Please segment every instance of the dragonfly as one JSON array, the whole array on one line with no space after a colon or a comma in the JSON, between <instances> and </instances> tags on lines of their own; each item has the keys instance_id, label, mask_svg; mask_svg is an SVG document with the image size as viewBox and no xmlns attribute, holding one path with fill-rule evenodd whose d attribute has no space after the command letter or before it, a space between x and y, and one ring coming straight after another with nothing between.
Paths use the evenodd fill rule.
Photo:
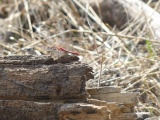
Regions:
<instances>
[{"instance_id":1,"label":"dragonfly","mask_svg":"<svg viewBox=\"0 0 160 120\"><path fill-rule=\"evenodd\" d=\"M48 47L48 51L50 52L54 52L57 51L57 50L62 52L66 54L71 53L69 54L76 55L81 55L77 52L71 51L64 48L60 46L50 46L52 47Z\"/></svg>"}]
</instances>

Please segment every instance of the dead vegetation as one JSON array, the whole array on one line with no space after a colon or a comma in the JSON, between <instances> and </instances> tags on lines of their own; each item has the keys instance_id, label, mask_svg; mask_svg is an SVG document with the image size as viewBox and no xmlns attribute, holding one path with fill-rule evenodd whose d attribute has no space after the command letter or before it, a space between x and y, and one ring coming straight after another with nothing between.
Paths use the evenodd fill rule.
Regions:
<instances>
[{"instance_id":1,"label":"dead vegetation","mask_svg":"<svg viewBox=\"0 0 160 120\"><path fill-rule=\"evenodd\" d=\"M159 84L160 76L160 59L159 54L160 56L159 47L160 49L159 39L156 39L152 29L148 23L144 24L138 20L143 16L137 15L135 19L128 19L125 24L117 23L117 25L110 23L114 20L109 21L110 25L100 19L105 11L105 8L102 12L99 8L98 11L99 17L88 3L83 4L76 0L45 0L41 1L33 0L0 0L0 55L26 55L30 54L39 55L46 55L50 54L47 48L54 46L53 52L52 53L53 57L58 57L64 53L55 48L60 46L70 51L78 52L81 61L87 63L94 68L95 79L88 81L87 86L89 88L103 86L121 86L123 91L136 92L140 92L138 106L135 107L135 112L146 111L150 112L154 116L160 116L160 82ZM155 8L159 13L159 1L155 2L148 1L148 4ZM122 13L127 14L127 10ZM115 22L120 20L114 19ZM146 19L150 19L148 16Z\"/></svg>"}]
</instances>

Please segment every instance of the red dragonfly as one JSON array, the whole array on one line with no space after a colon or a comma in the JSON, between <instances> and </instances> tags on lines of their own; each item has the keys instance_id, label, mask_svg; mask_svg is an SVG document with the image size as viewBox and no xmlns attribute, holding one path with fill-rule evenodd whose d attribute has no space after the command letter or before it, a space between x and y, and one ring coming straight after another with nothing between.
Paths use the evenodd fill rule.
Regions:
<instances>
[{"instance_id":1,"label":"red dragonfly","mask_svg":"<svg viewBox=\"0 0 160 120\"><path fill-rule=\"evenodd\" d=\"M52 51L51 52L57 49L57 50L61 51L65 53L70 53L74 55L81 55L77 52L75 52L67 50L59 46L58 47L56 46L52 46L51 49L50 47L48 51Z\"/></svg>"},{"instance_id":2,"label":"red dragonfly","mask_svg":"<svg viewBox=\"0 0 160 120\"><path fill-rule=\"evenodd\" d=\"M76 55L80 55L79 54L78 52L69 51L61 47L57 47L57 49L64 52L69 53Z\"/></svg>"}]
</instances>

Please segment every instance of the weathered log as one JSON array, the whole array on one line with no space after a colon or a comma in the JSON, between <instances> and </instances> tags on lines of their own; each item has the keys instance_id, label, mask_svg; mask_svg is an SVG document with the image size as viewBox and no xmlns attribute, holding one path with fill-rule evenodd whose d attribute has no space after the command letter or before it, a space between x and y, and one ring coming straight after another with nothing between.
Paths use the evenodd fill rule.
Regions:
<instances>
[{"instance_id":1,"label":"weathered log","mask_svg":"<svg viewBox=\"0 0 160 120\"><path fill-rule=\"evenodd\" d=\"M97 0L88 0L89 3L97 13L98 14L99 14L97 4L96 5L97 1L100 7L102 19L103 22L108 23L113 26L115 25L119 28L123 26L128 20L133 18L134 19L136 18L139 22L140 24L144 25L148 25L151 27L154 34L155 39L160 39L160 25L159 20L160 22L160 16L158 12L157 12L149 6L147 5L143 2L139 0ZM81 0L81 2L86 3L86 1L85 0Z\"/></svg>"},{"instance_id":2,"label":"weathered log","mask_svg":"<svg viewBox=\"0 0 160 120\"><path fill-rule=\"evenodd\" d=\"M63 105L60 109L59 113L60 119L58 120L69 120L67 119L72 120L109 120L110 118L110 110L109 112L107 106L95 106L95 105L80 103L82 104L78 103L77 104L73 104Z\"/></svg>"},{"instance_id":3,"label":"weathered log","mask_svg":"<svg viewBox=\"0 0 160 120\"><path fill-rule=\"evenodd\" d=\"M87 88L87 92L92 95L97 94L101 94L106 93L104 94L111 93L118 93L122 90L121 89L120 87L110 87L106 86L106 87L92 88Z\"/></svg>"},{"instance_id":4,"label":"weathered log","mask_svg":"<svg viewBox=\"0 0 160 120\"><path fill-rule=\"evenodd\" d=\"M137 117L135 113L128 112L124 113L121 111L119 111L123 109L123 106L117 105L116 107L114 103L109 103L106 107L106 105L101 106L92 104L82 103L62 103L48 102L46 103L29 101L9 100L0 100L0 107L1 105L0 114L0 120L7 120L11 118L13 119L11 120L22 120L20 119L27 120L33 120L31 119L38 120L46 120L44 119L51 120L66 120L70 119L77 120L110 120L111 117L111 120L135 120ZM111 111L107 108L111 108L113 110L114 107L116 109L113 111Z\"/></svg>"},{"instance_id":5,"label":"weathered log","mask_svg":"<svg viewBox=\"0 0 160 120\"><path fill-rule=\"evenodd\" d=\"M85 83L88 79L93 78L93 75L91 74L92 70L88 65L79 62L71 59L69 59L74 57L68 56L64 57L57 59L59 60L54 60L53 61L51 57L41 56L37 57L31 56L28 57L24 56L12 56L8 57L1 57L0 60L0 99L24 100L37 100L42 99L54 101L52 100L62 100L73 99L84 100L86 97L87 93L85 89Z\"/></svg>"},{"instance_id":6,"label":"weathered log","mask_svg":"<svg viewBox=\"0 0 160 120\"><path fill-rule=\"evenodd\" d=\"M30 55L20 56L16 55L18 56L0 56L0 65L5 64L21 65L32 65L45 64L49 64L53 63L54 60L53 59L51 56L34 56Z\"/></svg>"},{"instance_id":7,"label":"weathered log","mask_svg":"<svg viewBox=\"0 0 160 120\"><path fill-rule=\"evenodd\" d=\"M104 100L108 102L116 102L120 104L121 103L133 104L134 106L137 102L137 99L138 93L130 93L126 92L128 93L117 93L103 94L91 95L91 97L95 99Z\"/></svg>"},{"instance_id":8,"label":"weathered log","mask_svg":"<svg viewBox=\"0 0 160 120\"><path fill-rule=\"evenodd\" d=\"M107 106L109 111L111 112L110 116L111 120L136 120L137 118L136 112L135 114L134 112L134 108L132 107L134 107L132 103L132 105L130 104L118 104L115 102L108 102L100 100L92 99L88 99L88 103L89 103L99 106Z\"/></svg>"},{"instance_id":9,"label":"weathered log","mask_svg":"<svg viewBox=\"0 0 160 120\"><path fill-rule=\"evenodd\" d=\"M135 120L137 117L136 113L134 113L134 107L137 103L137 97L139 93L122 93L120 92L120 88L112 87L107 87L108 86L104 87L96 88L91 88L87 89L87 91L90 95L90 98L92 98L92 99L88 99L88 103L94 104L97 105L107 106L109 111L111 111L111 115L110 116L112 120Z\"/></svg>"},{"instance_id":10,"label":"weathered log","mask_svg":"<svg viewBox=\"0 0 160 120\"><path fill-rule=\"evenodd\" d=\"M0 110L0 120L8 120L12 118L12 120L109 120L109 117L110 113L108 110L107 106L98 106L90 104L82 103L66 103L66 104L51 102L45 103L29 101L7 100L3 101L2 99L0 102L1 109Z\"/></svg>"},{"instance_id":11,"label":"weathered log","mask_svg":"<svg viewBox=\"0 0 160 120\"><path fill-rule=\"evenodd\" d=\"M86 99L88 95L85 89L85 82L89 79L93 79L92 70L88 65L79 62L77 56L67 56L62 57L55 60L48 56L10 56L0 57L0 107L1 105L0 114L0 120L7 120L11 118L14 120L22 120L20 119L28 120L32 119L37 120L41 119L54 120L66 120L70 119L79 120L110 120L110 118L113 120L135 120L137 117L133 109L135 100L137 93L133 94L128 94L131 96L123 95L122 96L120 92L121 88L111 87L91 88L87 90L94 99ZM115 99L119 98L118 103ZM126 96L131 98L127 99L125 98ZM116 94L118 96L113 96Z\"/></svg>"},{"instance_id":12,"label":"weathered log","mask_svg":"<svg viewBox=\"0 0 160 120\"><path fill-rule=\"evenodd\" d=\"M93 104L99 106L106 106L109 108L107 109L111 111L111 114L112 116L124 113L133 113L134 112L134 108L133 104L118 104L115 102L107 102L102 100L92 99L88 99L88 101L87 99L88 103Z\"/></svg>"},{"instance_id":13,"label":"weathered log","mask_svg":"<svg viewBox=\"0 0 160 120\"><path fill-rule=\"evenodd\" d=\"M65 55L59 58L54 60L51 56L43 55L45 56L35 56L31 55L19 56L15 55L17 56L0 56L0 64L6 64L21 65L34 65L43 64L48 65L52 64L63 63L63 64L72 62L77 61L80 59L76 56Z\"/></svg>"},{"instance_id":14,"label":"weathered log","mask_svg":"<svg viewBox=\"0 0 160 120\"><path fill-rule=\"evenodd\" d=\"M135 105L137 102L137 96L140 94L136 92L133 92L135 93L129 92L124 93L120 92L120 88L110 87L101 87L100 89L96 88L91 88L87 90L91 97L91 98L105 101L110 102L116 102L120 104L122 103Z\"/></svg>"}]
</instances>

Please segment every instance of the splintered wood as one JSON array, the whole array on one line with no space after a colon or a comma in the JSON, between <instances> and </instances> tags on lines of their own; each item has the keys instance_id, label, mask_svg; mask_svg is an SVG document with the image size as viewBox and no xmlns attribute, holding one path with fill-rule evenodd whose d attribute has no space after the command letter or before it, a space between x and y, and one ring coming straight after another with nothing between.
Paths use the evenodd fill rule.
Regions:
<instances>
[{"instance_id":1,"label":"splintered wood","mask_svg":"<svg viewBox=\"0 0 160 120\"><path fill-rule=\"evenodd\" d=\"M89 98L88 102L97 105L106 105L111 112L111 116L110 114L111 120L136 120L137 116L135 112L134 114L134 107L137 103L137 95L138 97L139 93L132 93L126 92L128 93L122 93L120 87L102 87L98 88L88 88L87 91L90 95L90 100Z\"/></svg>"},{"instance_id":2,"label":"splintered wood","mask_svg":"<svg viewBox=\"0 0 160 120\"><path fill-rule=\"evenodd\" d=\"M136 103L136 97L139 93L121 93L121 88L112 87L92 88L86 90L85 88L87 80L94 78L92 74L92 68L86 64L79 62L77 56L73 56L65 55L55 60L49 56L10 56L0 57L0 107L1 105L0 114L0 120L7 120L11 118L14 120L23 120L21 119L30 120L41 120L39 119L48 120L135 120L137 117L135 113L133 108Z\"/></svg>"},{"instance_id":3,"label":"splintered wood","mask_svg":"<svg viewBox=\"0 0 160 120\"><path fill-rule=\"evenodd\" d=\"M5 100L7 101L0 101L0 106L2 106L4 107L0 109L0 120L9 120L12 116L12 120L109 120L109 116L110 112L109 112L107 107L105 106L96 106L91 104L83 103L67 103L63 104L63 103L50 102L46 103L29 101L9 100Z\"/></svg>"}]
</instances>

